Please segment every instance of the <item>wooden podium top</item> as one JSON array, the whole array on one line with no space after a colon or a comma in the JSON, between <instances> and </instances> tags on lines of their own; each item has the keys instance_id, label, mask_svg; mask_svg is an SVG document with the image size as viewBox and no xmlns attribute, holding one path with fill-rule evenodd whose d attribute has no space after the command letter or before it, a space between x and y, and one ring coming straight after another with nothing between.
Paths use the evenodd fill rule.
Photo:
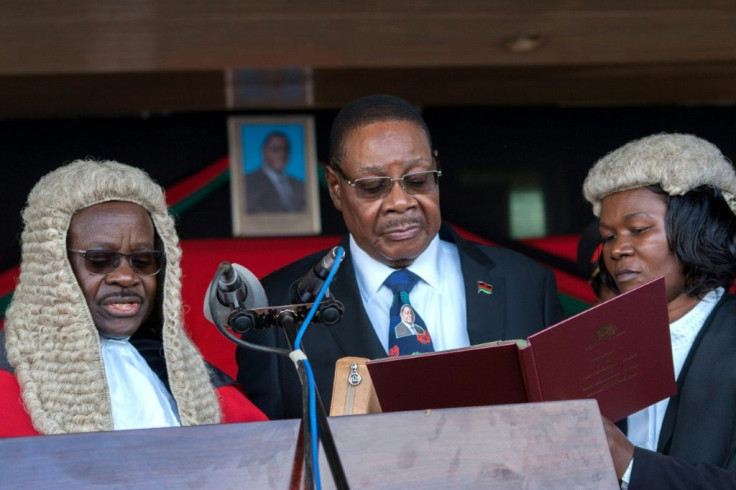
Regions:
<instances>
[{"instance_id":1,"label":"wooden podium top","mask_svg":"<svg viewBox=\"0 0 736 490\"><path fill-rule=\"evenodd\" d=\"M329 423L350 487L358 489L427 488L618 488L597 405L593 400L573 401L404 412L329 418ZM302 478L301 448L298 444L300 420L267 422L0 439L0 457L3 463L0 479L0 488L90 488L114 486L120 488L263 488L276 489L299 488ZM329 466L321 453L320 473L323 488L335 488Z\"/></svg>"}]
</instances>

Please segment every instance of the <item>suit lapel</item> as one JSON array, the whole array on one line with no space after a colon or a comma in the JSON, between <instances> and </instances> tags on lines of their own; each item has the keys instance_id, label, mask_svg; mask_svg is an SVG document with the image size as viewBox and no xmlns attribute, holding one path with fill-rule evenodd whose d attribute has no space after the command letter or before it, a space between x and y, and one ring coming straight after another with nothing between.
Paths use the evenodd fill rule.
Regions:
<instances>
[{"instance_id":1,"label":"suit lapel","mask_svg":"<svg viewBox=\"0 0 736 490\"><path fill-rule=\"evenodd\" d=\"M467 325L470 343L474 345L506 338L504 329L506 313L506 287L503 278L494 277L489 267L484 267L480 264L476 263L469 257L463 260L461 254L461 261L465 285ZM492 294L484 293L485 285L492 286Z\"/></svg>"},{"instance_id":2,"label":"suit lapel","mask_svg":"<svg viewBox=\"0 0 736 490\"><path fill-rule=\"evenodd\" d=\"M684 384L694 359L698 354L704 337L707 331L714 323L720 306L723 302L723 297L717 306L713 310L696 337L681 370L677 380L677 394L670 398L661 427L659 439L657 445L657 452L669 455L675 424L676 426L679 407L681 402L681 394L683 390ZM703 355L709 355L706 351Z\"/></svg>"},{"instance_id":3,"label":"suit lapel","mask_svg":"<svg viewBox=\"0 0 736 490\"><path fill-rule=\"evenodd\" d=\"M505 338L503 326L505 322L506 313L506 289L504 280L493 275L494 263L472 243L465 240L458 235L449 227L443 225L440 233L441 239L455 243L458 249L463 277L466 300L466 313L468 334L471 345L493 341ZM490 286L493 292L487 292Z\"/></svg>"}]
</instances>

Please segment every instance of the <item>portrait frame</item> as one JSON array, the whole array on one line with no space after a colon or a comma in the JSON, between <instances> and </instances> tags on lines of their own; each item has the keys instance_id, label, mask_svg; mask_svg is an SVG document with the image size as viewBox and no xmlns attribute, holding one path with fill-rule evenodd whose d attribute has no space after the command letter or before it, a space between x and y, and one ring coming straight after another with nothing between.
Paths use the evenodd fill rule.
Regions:
<instances>
[{"instance_id":1,"label":"portrait frame","mask_svg":"<svg viewBox=\"0 0 736 490\"><path fill-rule=\"evenodd\" d=\"M283 116L232 116L228 118L228 128L230 167L231 210L233 235L238 237L257 236L314 235L321 233L320 209L314 119L308 115L287 115ZM274 164L273 156L266 157L272 144L286 148L286 164L281 173L265 172L264 167L273 168L284 165L283 160ZM276 182L288 181L287 191L276 192ZM266 166L265 158L272 162ZM280 179L274 176L280 174Z\"/></svg>"}]
</instances>

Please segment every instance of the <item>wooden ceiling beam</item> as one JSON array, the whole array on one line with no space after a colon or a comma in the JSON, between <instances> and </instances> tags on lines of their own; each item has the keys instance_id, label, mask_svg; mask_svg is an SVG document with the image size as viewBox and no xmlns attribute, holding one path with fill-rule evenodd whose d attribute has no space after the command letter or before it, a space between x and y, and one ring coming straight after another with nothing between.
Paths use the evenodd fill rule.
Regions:
<instances>
[{"instance_id":1,"label":"wooden ceiling beam","mask_svg":"<svg viewBox=\"0 0 736 490\"><path fill-rule=\"evenodd\" d=\"M285 80L282 70L255 72L259 76L239 80L222 71L101 74L0 76L0 118L159 113L218 110L294 110L318 108L337 108L352 99L370 93L391 93L402 96L418 105L449 106L472 105L568 105L723 104L736 102L736 63L703 64L567 66L544 67L382 68L321 69L297 71L303 75ZM297 93L298 97L284 98L279 96L286 84L289 94Z\"/></svg>"},{"instance_id":2,"label":"wooden ceiling beam","mask_svg":"<svg viewBox=\"0 0 736 490\"><path fill-rule=\"evenodd\" d=\"M140 0L122 3L109 0L0 2L0 75L63 74L84 74L130 72L205 71L233 68L265 68L308 67L312 69L509 66L549 66L639 64L727 63L736 61L736 4L724 1L670 1L578 2L531 0L520 7L513 1L486 2L479 0L391 2L336 2L329 0L306 2L209 1L197 0Z\"/></svg>"}]
</instances>

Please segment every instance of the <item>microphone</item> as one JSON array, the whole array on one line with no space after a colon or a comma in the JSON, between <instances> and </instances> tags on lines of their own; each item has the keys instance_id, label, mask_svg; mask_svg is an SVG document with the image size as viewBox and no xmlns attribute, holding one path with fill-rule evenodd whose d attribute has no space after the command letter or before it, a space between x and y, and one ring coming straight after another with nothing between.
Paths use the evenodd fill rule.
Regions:
<instances>
[{"instance_id":1,"label":"microphone","mask_svg":"<svg viewBox=\"0 0 736 490\"><path fill-rule=\"evenodd\" d=\"M337 246L331 249L306 275L292 284L289 292L290 300L294 303L309 303L314 302L328 275L336 259L337 253L339 247Z\"/></svg>"},{"instance_id":2,"label":"microphone","mask_svg":"<svg viewBox=\"0 0 736 490\"><path fill-rule=\"evenodd\" d=\"M217 280L210 283L204 298L204 315L211 323L225 325L229 323L231 315L237 308L248 309L262 308L269 306L266 294L261 284L254 274L244 267L236 263L223 262L218 266ZM216 288L214 299L210 301L212 288Z\"/></svg>"}]
</instances>

